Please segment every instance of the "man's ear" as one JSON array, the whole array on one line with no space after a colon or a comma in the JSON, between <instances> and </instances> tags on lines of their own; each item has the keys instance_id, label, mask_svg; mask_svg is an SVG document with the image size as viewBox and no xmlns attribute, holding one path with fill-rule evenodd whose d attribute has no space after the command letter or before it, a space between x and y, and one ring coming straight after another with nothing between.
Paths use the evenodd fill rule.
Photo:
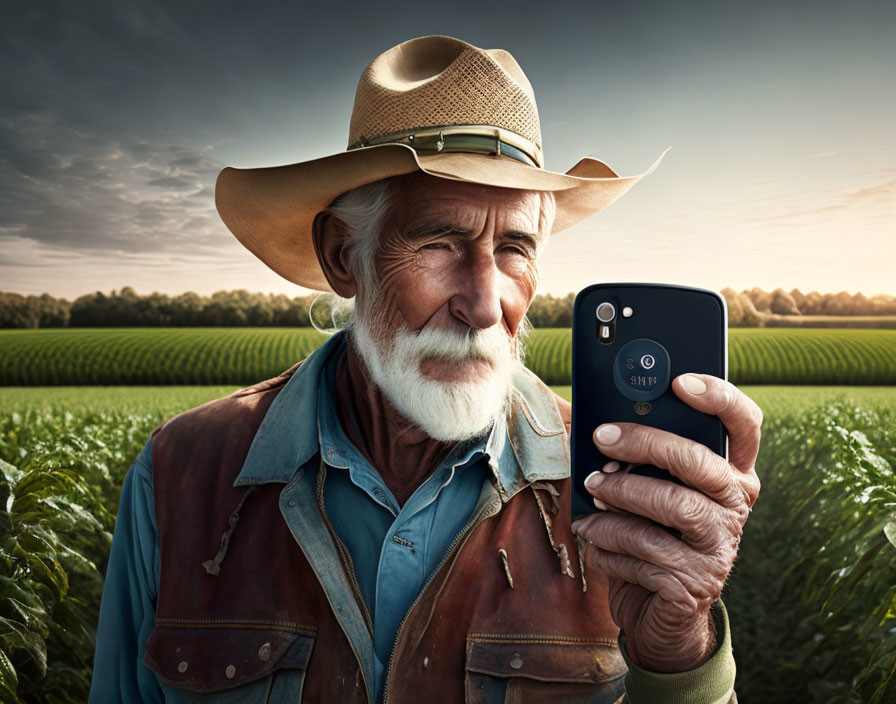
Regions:
<instances>
[{"instance_id":1,"label":"man's ear","mask_svg":"<svg viewBox=\"0 0 896 704\"><path fill-rule=\"evenodd\" d=\"M346 248L346 226L341 221L330 214L322 211L317 214L313 223L313 243L317 257L327 281L336 294L344 298L350 298L355 296L357 292L357 282L348 264Z\"/></svg>"}]
</instances>

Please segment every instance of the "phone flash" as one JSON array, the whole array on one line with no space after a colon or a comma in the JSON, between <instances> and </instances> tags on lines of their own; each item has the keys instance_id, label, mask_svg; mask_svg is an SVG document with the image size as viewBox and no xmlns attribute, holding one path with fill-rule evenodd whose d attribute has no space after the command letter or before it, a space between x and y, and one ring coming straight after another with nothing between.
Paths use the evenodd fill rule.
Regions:
<instances>
[{"instance_id":1,"label":"phone flash","mask_svg":"<svg viewBox=\"0 0 896 704\"><path fill-rule=\"evenodd\" d=\"M633 309L630 307L626 306L625 308L624 306L622 313L623 313L623 317L627 317L625 318L631 317L633 313Z\"/></svg>"},{"instance_id":2,"label":"phone flash","mask_svg":"<svg viewBox=\"0 0 896 704\"><path fill-rule=\"evenodd\" d=\"M605 338L609 337L609 326L605 325L601 325L601 337Z\"/></svg>"}]
</instances>

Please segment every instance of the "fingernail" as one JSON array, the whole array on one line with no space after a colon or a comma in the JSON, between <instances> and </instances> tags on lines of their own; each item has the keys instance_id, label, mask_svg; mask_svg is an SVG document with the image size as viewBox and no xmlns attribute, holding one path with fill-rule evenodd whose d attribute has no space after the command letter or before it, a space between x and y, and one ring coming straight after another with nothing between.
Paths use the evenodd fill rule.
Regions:
<instances>
[{"instance_id":1,"label":"fingernail","mask_svg":"<svg viewBox=\"0 0 896 704\"><path fill-rule=\"evenodd\" d=\"M595 471L588 475L585 480L585 484L586 488L591 489L595 489L604 481L605 477L600 471Z\"/></svg>"},{"instance_id":2,"label":"fingernail","mask_svg":"<svg viewBox=\"0 0 896 704\"><path fill-rule=\"evenodd\" d=\"M681 382L686 391L692 394L697 395L703 394L706 390L706 385L704 381L698 377L691 374L686 374L681 377Z\"/></svg>"},{"instance_id":3,"label":"fingernail","mask_svg":"<svg viewBox=\"0 0 896 704\"><path fill-rule=\"evenodd\" d=\"M600 499L594 498L593 500L594 504L598 509L605 510L609 510L607 504L606 504L602 501Z\"/></svg>"},{"instance_id":4,"label":"fingernail","mask_svg":"<svg viewBox=\"0 0 896 704\"><path fill-rule=\"evenodd\" d=\"M597 430L596 437L599 443L604 444L612 444L616 442L621 435L621 428L618 426L610 424L601 425Z\"/></svg>"},{"instance_id":5,"label":"fingernail","mask_svg":"<svg viewBox=\"0 0 896 704\"><path fill-rule=\"evenodd\" d=\"M601 471L604 473L611 473L615 472L619 470L621 466L619 462L615 461L612 461L607 463L603 466Z\"/></svg>"}]
</instances>

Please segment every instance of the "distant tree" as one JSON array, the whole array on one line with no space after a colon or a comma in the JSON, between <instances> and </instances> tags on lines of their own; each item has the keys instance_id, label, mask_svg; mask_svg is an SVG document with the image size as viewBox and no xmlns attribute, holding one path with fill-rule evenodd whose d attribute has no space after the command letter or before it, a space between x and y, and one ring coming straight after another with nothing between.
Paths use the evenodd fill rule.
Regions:
<instances>
[{"instance_id":1,"label":"distant tree","mask_svg":"<svg viewBox=\"0 0 896 704\"><path fill-rule=\"evenodd\" d=\"M109 324L108 319L109 308L106 296L101 292L97 292L81 296L73 301L70 313L70 326L77 327L96 327Z\"/></svg>"},{"instance_id":2,"label":"distant tree","mask_svg":"<svg viewBox=\"0 0 896 704\"><path fill-rule=\"evenodd\" d=\"M291 297L284 294L252 293L245 289L221 290L207 297L190 291L173 297L157 292L140 296L132 287L124 287L107 295L99 291L79 297L72 302L45 294L28 296L0 291L0 328L151 326L267 326L306 327L311 325L312 302L315 321L322 327L331 327L332 306L336 306L336 317L345 316L350 308L334 297L317 294ZM896 315L896 296L884 294L867 297L861 293L820 294L817 290L806 294L795 288L788 293L779 287L769 294L758 287L738 293L729 286L721 291L727 302L730 327L747 327L764 325L761 310L784 315ZM564 296L541 294L535 296L526 315L532 325L539 328L571 326L575 293Z\"/></svg>"},{"instance_id":3,"label":"distant tree","mask_svg":"<svg viewBox=\"0 0 896 704\"><path fill-rule=\"evenodd\" d=\"M540 294L535 296L527 312L527 317L532 325L537 328L560 327L571 327L573 307L576 293L571 293L563 297L556 297L550 294Z\"/></svg>"},{"instance_id":4,"label":"distant tree","mask_svg":"<svg viewBox=\"0 0 896 704\"><path fill-rule=\"evenodd\" d=\"M872 296L869 302L870 309L869 312L870 315L896 315L896 296L884 294L879 294Z\"/></svg>"},{"instance_id":5,"label":"distant tree","mask_svg":"<svg viewBox=\"0 0 896 704\"><path fill-rule=\"evenodd\" d=\"M842 291L836 294L826 297L823 306L823 314L828 315L850 315L853 308L853 298L847 291Z\"/></svg>"},{"instance_id":6,"label":"distant tree","mask_svg":"<svg viewBox=\"0 0 896 704\"><path fill-rule=\"evenodd\" d=\"M740 298L740 294L730 287L723 288L721 293L725 299L728 312L728 327L741 327L744 314L743 307Z\"/></svg>"},{"instance_id":7,"label":"distant tree","mask_svg":"<svg viewBox=\"0 0 896 704\"><path fill-rule=\"evenodd\" d=\"M5 328L38 328L40 321L40 315L35 306L29 304L27 297L14 293L3 293L0 297L0 325Z\"/></svg>"},{"instance_id":8,"label":"distant tree","mask_svg":"<svg viewBox=\"0 0 896 704\"><path fill-rule=\"evenodd\" d=\"M203 317L204 299L194 292L186 292L175 297L170 301L171 313L171 326L199 326L203 324Z\"/></svg>"},{"instance_id":9,"label":"distant tree","mask_svg":"<svg viewBox=\"0 0 896 704\"><path fill-rule=\"evenodd\" d=\"M824 304L824 297L817 291L813 291L806 295L804 302L801 304L800 309L804 315L818 315L823 314Z\"/></svg>"},{"instance_id":10,"label":"distant tree","mask_svg":"<svg viewBox=\"0 0 896 704\"><path fill-rule=\"evenodd\" d=\"M743 311L742 327L761 327L763 324L762 319L757 310L754 306L752 301L746 294L740 294L740 301Z\"/></svg>"},{"instance_id":11,"label":"distant tree","mask_svg":"<svg viewBox=\"0 0 896 704\"><path fill-rule=\"evenodd\" d=\"M776 288L772 293L772 298L770 306L770 312L781 315L799 315L800 311L792 295L780 288Z\"/></svg>"},{"instance_id":12,"label":"distant tree","mask_svg":"<svg viewBox=\"0 0 896 704\"><path fill-rule=\"evenodd\" d=\"M757 312L750 298L745 292L739 293L728 286L720 292L725 298L728 309L728 327L757 327L761 325L761 318Z\"/></svg>"},{"instance_id":13,"label":"distant tree","mask_svg":"<svg viewBox=\"0 0 896 704\"><path fill-rule=\"evenodd\" d=\"M750 299L757 311L770 312L771 308L772 295L757 287L752 289L744 292Z\"/></svg>"}]
</instances>

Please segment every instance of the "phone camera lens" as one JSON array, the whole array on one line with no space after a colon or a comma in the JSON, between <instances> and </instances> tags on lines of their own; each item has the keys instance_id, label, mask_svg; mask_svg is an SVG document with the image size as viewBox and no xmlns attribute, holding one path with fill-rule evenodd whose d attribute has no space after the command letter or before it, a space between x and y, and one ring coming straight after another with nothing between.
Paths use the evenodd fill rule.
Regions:
<instances>
[{"instance_id":1,"label":"phone camera lens","mask_svg":"<svg viewBox=\"0 0 896 704\"><path fill-rule=\"evenodd\" d=\"M598 306L596 314L599 321L604 323L608 323L614 319L616 312L615 308L611 303L603 302Z\"/></svg>"}]
</instances>

